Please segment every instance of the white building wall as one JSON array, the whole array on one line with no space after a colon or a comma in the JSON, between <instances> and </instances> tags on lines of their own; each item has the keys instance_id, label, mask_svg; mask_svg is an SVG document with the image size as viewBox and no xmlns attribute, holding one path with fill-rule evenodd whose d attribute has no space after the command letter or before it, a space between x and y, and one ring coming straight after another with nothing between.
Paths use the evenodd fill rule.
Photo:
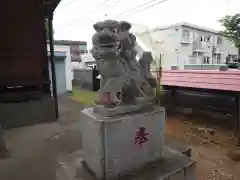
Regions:
<instances>
[{"instance_id":1,"label":"white building wall","mask_svg":"<svg viewBox=\"0 0 240 180\"><path fill-rule=\"evenodd\" d=\"M70 46L66 45L54 45L54 51L65 52L66 54L65 64L66 80L66 86L68 87L66 87L68 91L72 91L72 86L73 74L73 70L71 62L71 59ZM48 47L48 51L50 51L50 48L48 44L47 49Z\"/></svg>"},{"instance_id":2,"label":"white building wall","mask_svg":"<svg viewBox=\"0 0 240 180\"><path fill-rule=\"evenodd\" d=\"M156 63L155 63L159 57L160 52L159 51L158 52L159 48L156 48L156 44L153 43L152 40L153 39L149 33L141 33L139 34L135 33L136 39L136 43L137 45L135 47L135 51L136 49L138 53L137 54L137 58L138 60L141 56L143 51L148 51L152 52L152 55L155 62L152 65L152 69L156 68Z\"/></svg>"},{"instance_id":3,"label":"white building wall","mask_svg":"<svg viewBox=\"0 0 240 180\"><path fill-rule=\"evenodd\" d=\"M158 62L159 58L160 54L162 54L162 58L161 65L164 69L170 69L172 64L173 65L177 64L177 59L179 59L179 56L178 51L180 46L179 42L181 36L180 29L176 27L177 28L171 28L159 31L159 30L152 31L136 35L145 43L146 41L148 45L154 48L156 59ZM156 64L157 68L159 65L157 61Z\"/></svg>"},{"instance_id":4,"label":"white building wall","mask_svg":"<svg viewBox=\"0 0 240 180\"><path fill-rule=\"evenodd\" d=\"M221 37L223 42L220 45L216 43L219 36L216 32L202 28L202 29L197 28L195 26L191 27L183 24L177 24L179 25L166 27L165 29L161 28L156 28L154 31L136 34L143 42L154 50L156 54L163 54L162 65L163 69L170 69L172 65L177 65L181 67L179 68L184 68L184 64L202 64L204 61L204 56L209 58L209 64L216 64L217 62L216 58L216 54L213 53L215 48L219 48L221 52L221 61L217 63L226 63L226 57L229 53L237 55L237 50L230 41L225 38ZM202 52L192 50L199 44L197 44L200 40L201 37L211 37L202 44L206 48ZM184 38L183 37L183 33L186 29L189 33L189 38L188 42L183 42Z\"/></svg>"},{"instance_id":5,"label":"white building wall","mask_svg":"<svg viewBox=\"0 0 240 180\"><path fill-rule=\"evenodd\" d=\"M204 55L204 53L202 52L197 52L193 50L195 45L197 44L197 42L201 37L202 36L209 36L211 33L210 34L204 31L198 31L195 29L190 27L182 26L181 27L181 37L179 42L180 46L180 48L181 58L185 58L184 59L185 64L200 64L202 63L202 59ZM188 42L189 43L183 43L184 41L185 40L183 35L185 30L189 32L190 38ZM212 49L207 50L212 53ZM206 52L205 55L207 55ZM210 48L212 48L211 46Z\"/></svg>"},{"instance_id":6,"label":"white building wall","mask_svg":"<svg viewBox=\"0 0 240 180\"><path fill-rule=\"evenodd\" d=\"M202 36L206 37L210 36L211 37L209 41L205 42L204 46L205 45L206 46L205 51L204 53L198 52L199 59L195 62L198 64L200 64L204 62L202 60L203 56L207 56L210 57L210 61L209 64L216 64L218 63L223 64L226 62L226 58L228 55L228 53L237 55L237 47L236 49L232 42L225 38L217 34L217 33L205 31L206 30L201 30L189 27L182 26L183 31L184 29L189 30L190 33L193 33L193 43L186 45L182 44L181 47L181 52L184 54L191 54L192 52L193 57L196 56L196 52L195 51L195 55L192 50L194 47L194 43L197 43L201 37ZM216 58L216 54L214 52L214 48L220 49L219 50L221 58L220 62L217 62ZM217 39L220 38L222 39L222 43L221 44L217 44ZM191 59L190 57L187 63L189 64L192 64Z\"/></svg>"}]
</instances>

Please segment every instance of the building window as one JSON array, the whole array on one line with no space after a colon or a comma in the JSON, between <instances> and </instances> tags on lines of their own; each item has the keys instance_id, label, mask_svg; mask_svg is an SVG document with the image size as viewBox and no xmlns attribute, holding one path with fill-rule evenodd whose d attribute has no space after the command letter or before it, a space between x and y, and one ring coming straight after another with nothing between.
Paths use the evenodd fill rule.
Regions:
<instances>
[{"instance_id":1,"label":"building window","mask_svg":"<svg viewBox=\"0 0 240 180\"><path fill-rule=\"evenodd\" d=\"M211 40L211 36L209 36L211 35L207 36L207 41L210 42Z\"/></svg>"},{"instance_id":2,"label":"building window","mask_svg":"<svg viewBox=\"0 0 240 180\"><path fill-rule=\"evenodd\" d=\"M78 52L71 52L71 55L74 56L80 56L80 53Z\"/></svg>"},{"instance_id":3,"label":"building window","mask_svg":"<svg viewBox=\"0 0 240 180\"><path fill-rule=\"evenodd\" d=\"M208 57L204 57L203 62L203 64L209 64L210 62L210 58Z\"/></svg>"},{"instance_id":4,"label":"building window","mask_svg":"<svg viewBox=\"0 0 240 180\"><path fill-rule=\"evenodd\" d=\"M222 38L220 37L217 38L217 43L218 45L222 44Z\"/></svg>"},{"instance_id":5,"label":"building window","mask_svg":"<svg viewBox=\"0 0 240 180\"><path fill-rule=\"evenodd\" d=\"M87 49L87 45L79 45L80 50L86 51Z\"/></svg>"},{"instance_id":6,"label":"building window","mask_svg":"<svg viewBox=\"0 0 240 180\"><path fill-rule=\"evenodd\" d=\"M203 36L200 37L200 42L205 42L205 37Z\"/></svg>"},{"instance_id":7,"label":"building window","mask_svg":"<svg viewBox=\"0 0 240 180\"><path fill-rule=\"evenodd\" d=\"M216 63L219 64L221 63L221 56L222 55L218 54L216 56Z\"/></svg>"},{"instance_id":8,"label":"building window","mask_svg":"<svg viewBox=\"0 0 240 180\"><path fill-rule=\"evenodd\" d=\"M80 50L81 55L82 54L86 53L86 50Z\"/></svg>"},{"instance_id":9,"label":"building window","mask_svg":"<svg viewBox=\"0 0 240 180\"><path fill-rule=\"evenodd\" d=\"M183 38L189 39L190 37L190 32L188 30L184 30L183 33Z\"/></svg>"}]
</instances>

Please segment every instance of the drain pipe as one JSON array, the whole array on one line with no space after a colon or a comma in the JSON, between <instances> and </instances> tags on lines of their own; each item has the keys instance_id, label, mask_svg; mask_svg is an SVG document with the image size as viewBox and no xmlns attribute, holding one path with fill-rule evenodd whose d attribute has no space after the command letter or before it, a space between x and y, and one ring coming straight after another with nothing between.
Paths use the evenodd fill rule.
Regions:
<instances>
[{"instance_id":1,"label":"drain pipe","mask_svg":"<svg viewBox=\"0 0 240 180\"><path fill-rule=\"evenodd\" d=\"M48 14L48 20L49 40L50 54L50 58L49 58L51 66L51 71L52 83L53 99L54 97L55 111L56 119L58 119L59 118L58 103L57 89L56 82L56 74L55 70L54 55L54 47L53 30L53 14L51 13L52 14Z\"/></svg>"}]
</instances>

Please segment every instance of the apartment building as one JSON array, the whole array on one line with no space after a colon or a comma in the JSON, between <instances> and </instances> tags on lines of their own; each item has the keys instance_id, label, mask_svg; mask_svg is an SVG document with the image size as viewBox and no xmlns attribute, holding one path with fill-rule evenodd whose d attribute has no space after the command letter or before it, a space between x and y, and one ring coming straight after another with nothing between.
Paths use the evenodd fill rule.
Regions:
<instances>
[{"instance_id":1,"label":"apartment building","mask_svg":"<svg viewBox=\"0 0 240 180\"><path fill-rule=\"evenodd\" d=\"M71 60L73 62L81 62L81 55L87 53L87 43L83 41L78 41L62 40L55 40L55 44L58 45L66 45L70 46Z\"/></svg>"},{"instance_id":2,"label":"apartment building","mask_svg":"<svg viewBox=\"0 0 240 180\"><path fill-rule=\"evenodd\" d=\"M169 69L173 65L177 65L182 68L187 64L223 64L227 61L235 61L238 57L238 51L231 41L220 35L218 31L213 30L184 22L176 24L165 27L157 28L150 31L149 32L135 33L147 46L152 48L156 57L162 54L162 59L161 63L164 69Z\"/></svg>"}]
</instances>

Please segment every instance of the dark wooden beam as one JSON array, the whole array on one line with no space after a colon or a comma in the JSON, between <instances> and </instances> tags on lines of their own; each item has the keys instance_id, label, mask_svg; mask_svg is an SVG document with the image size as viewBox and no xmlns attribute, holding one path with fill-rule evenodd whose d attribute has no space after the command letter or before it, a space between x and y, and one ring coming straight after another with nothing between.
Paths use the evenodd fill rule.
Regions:
<instances>
[{"instance_id":1,"label":"dark wooden beam","mask_svg":"<svg viewBox=\"0 0 240 180\"><path fill-rule=\"evenodd\" d=\"M57 88L56 79L56 75L54 59L54 47L53 30L53 14L49 14L48 17L49 36L50 55L49 58L51 66L51 70L52 84L53 98L54 96L55 108L56 117L57 119L59 118L58 103Z\"/></svg>"},{"instance_id":2,"label":"dark wooden beam","mask_svg":"<svg viewBox=\"0 0 240 180\"><path fill-rule=\"evenodd\" d=\"M46 18L49 14L52 14L60 2L62 0L45 0L44 3L45 14Z\"/></svg>"}]
</instances>

